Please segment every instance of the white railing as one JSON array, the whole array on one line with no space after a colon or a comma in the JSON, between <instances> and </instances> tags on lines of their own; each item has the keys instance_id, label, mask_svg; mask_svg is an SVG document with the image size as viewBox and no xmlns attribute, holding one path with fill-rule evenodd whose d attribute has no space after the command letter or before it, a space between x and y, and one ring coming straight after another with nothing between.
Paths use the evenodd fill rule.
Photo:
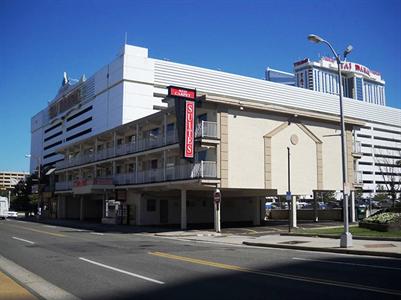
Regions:
<instances>
[{"instance_id":1,"label":"white railing","mask_svg":"<svg viewBox=\"0 0 401 300\"><path fill-rule=\"evenodd\" d=\"M358 141L354 141L353 144L353 153L358 154L362 154L361 142Z\"/></svg>"},{"instance_id":2,"label":"white railing","mask_svg":"<svg viewBox=\"0 0 401 300\"><path fill-rule=\"evenodd\" d=\"M210 161L203 161L193 164L184 164L171 167L146 170L130 173L118 174L114 176L113 181L115 184L122 185L135 184L139 184L177 180L183 180L197 178L216 178L217 176L216 162Z\"/></svg>"},{"instance_id":3,"label":"white railing","mask_svg":"<svg viewBox=\"0 0 401 300\"><path fill-rule=\"evenodd\" d=\"M55 185L55 190L58 191L67 190L71 190L73 185L73 182L71 181L64 181L60 182L56 182Z\"/></svg>"},{"instance_id":4,"label":"white railing","mask_svg":"<svg viewBox=\"0 0 401 300\"><path fill-rule=\"evenodd\" d=\"M169 134L165 137L161 135L156 137L151 137L139 139L135 142L117 145L115 149L111 147L96 151L98 153L92 153L83 155L79 155L68 160L61 161L56 163L56 168L59 169L75 166L92 162L106 159L114 157L128 154L135 153L176 143L178 142L177 134L173 133Z\"/></svg>"},{"instance_id":5,"label":"white railing","mask_svg":"<svg viewBox=\"0 0 401 300\"><path fill-rule=\"evenodd\" d=\"M361 171L354 171L354 183L358 184L362 184L363 182L363 172Z\"/></svg>"},{"instance_id":6,"label":"white railing","mask_svg":"<svg viewBox=\"0 0 401 300\"><path fill-rule=\"evenodd\" d=\"M218 138L217 129L217 122L203 121L202 122L197 124L197 126L195 130L195 137L210 138Z\"/></svg>"}]
</instances>

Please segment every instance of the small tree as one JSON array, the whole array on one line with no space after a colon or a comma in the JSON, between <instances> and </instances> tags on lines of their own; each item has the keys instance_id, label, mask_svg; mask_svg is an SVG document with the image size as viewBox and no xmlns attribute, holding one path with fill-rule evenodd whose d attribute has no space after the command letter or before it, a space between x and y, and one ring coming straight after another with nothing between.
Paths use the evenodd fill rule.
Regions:
<instances>
[{"instance_id":1,"label":"small tree","mask_svg":"<svg viewBox=\"0 0 401 300\"><path fill-rule=\"evenodd\" d=\"M394 206L399 193L401 192L401 150L397 151L389 150L385 152L378 153L375 158L375 165L379 168L383 181L379 183L378 189L391 197Z\"/></svg>"},{"instance_id":2,"label":"small tree","mask_svg":"<svg viewBox=\"0 0 401 300\"><path fill-rule=\"evenodd\" d=\"M11 209L18 211L23 211L27 213L34 212L37 206L38 197L36 194L32 194L32 186L34 179L35 175L30 175L24 180L19 181L12 192L14 196L11 201Z\"/></svg>"}]
</instances>

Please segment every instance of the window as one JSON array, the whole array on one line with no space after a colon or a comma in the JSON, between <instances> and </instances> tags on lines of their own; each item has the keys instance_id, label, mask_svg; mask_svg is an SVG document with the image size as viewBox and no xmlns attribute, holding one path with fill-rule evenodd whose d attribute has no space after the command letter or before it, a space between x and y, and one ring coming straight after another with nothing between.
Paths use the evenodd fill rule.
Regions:
<instances>
[{"instance_id":1,"label":"window","mask_svg":"<svg viewBox=\"0 0 401 300\"><path fill-rule=\"evenodd\" d=\"M77 113L67 118L67 122L68 122L87 112L91 110L92 110L92 108L94 107L90 106Z\"/></svg>"},{"instance_id":2,"label":"window","mask_svg":"<svg viewBox=\"0 0 401 300\"><path fill-rule=\"evenodd\" d=\"M88 117L90 118L87 118L69 127L67 127L66 131L69 131L76 128L89 122L92 121L92 117Z\"/></svg>"},{"instance_id":3,"label":"window","mask_svg":"<svg viewBox=\"0 0 401 300\"><path fill-rule=\"evenodd\" d=\"M175 124L174 123L170 123L168 124L167 125L167 129L166 127L167 133L167 134L171 134L173 133L175 128Z\"/></svg>"},{"instance_id":4,"label":"window","mask_svg":"<svg viewBox=\"0 0 401 300\"><path fill-rule=\"evenodd\" d=\"M150 212L155 212L156 210L156 200L154 199L148 199L147 202L147 211Z\"/></svg>"},{"instance_id":5,"label":"window","mask_svg":"<svg viewBox=\"0 0 401 300\"><path fill-rule=\"evenodd\" d=\"M201 123L203 121L207 121L207 115L205 112L204 114L198 115L197 118L198 123Z\"/></svg>"},{"instance_id":6,"label":"window","mask_svg":"<svg viewBox=\"0 0 401 300\"><path fill-rule=\"evenodd\" d=\"M134 163L130 163L129 165L128 163L126 170L127 168L127 173L131 173L134 172L135 167L134 169Z\"/></svg>"},{"instance_id":7,"label":"window","mask_svg":"<svg viewBox=\"0 0 401 300\"><path fill-rule=\"evenodd\" d=\"M120 174L121 172L121 166L119 165L120 166L116 166L116 174Z\"/></svg>"},{"instance_id":8,"label":"window","mask_svg":"<svg viewBox=\"0 0 401 300\"><path fill-rule=\"evenodd\" d=\"M160 132L160 128L155 128L151 130L150 129L149 135L150 137L154 137L155 138L159 136Z\"/></svg>"},{"instance_id":9,"label":"window","mask_svg":"<svg viewBox=\"0 0 401 300\"><path fill-rule=\"evenodd\" d=\"M197 161L205 161L206 159L207 154L207 150L202 150L204 151L200 151L196 154L197 156Z\"/></svg>"},{"instance_id":10,"label":"window","mask_svg":"<svg viewBox=\"0 0 401 300\"><path fill-rule=\"evenodd\" d=\"M152 160L151 161L151 169L157 169L158 165L158 160L156 159Z\"/></svg>"}]
</instances>

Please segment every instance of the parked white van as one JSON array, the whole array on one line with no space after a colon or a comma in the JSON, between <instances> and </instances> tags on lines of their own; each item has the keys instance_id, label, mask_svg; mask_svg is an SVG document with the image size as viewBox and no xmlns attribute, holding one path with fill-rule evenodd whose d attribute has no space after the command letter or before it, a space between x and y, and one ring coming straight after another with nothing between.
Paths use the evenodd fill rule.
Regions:
<instances>
[{"instance_id":1,"label":"parked white van","mask_svg":"<svg viewBox=\"0 0 401 300\"><path fill-rule=\"evenodd\" d=\"M0 218L6 219L8 216L8 209L9 211L8 202L8 198L0 196Z\"/></svg>"}]
</instances>

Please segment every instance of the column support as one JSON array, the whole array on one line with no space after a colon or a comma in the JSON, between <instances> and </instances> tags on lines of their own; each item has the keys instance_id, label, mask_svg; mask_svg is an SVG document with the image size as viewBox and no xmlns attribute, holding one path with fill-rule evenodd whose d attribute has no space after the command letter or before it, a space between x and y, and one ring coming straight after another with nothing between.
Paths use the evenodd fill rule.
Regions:
<instances>
[{"instance_id":1,"label":"column support","mask_svg":"<svg viewBox=\"0 0 401 300\"><path fill-rule=\"evenodd\" d=\"M253 225L255 226L259 226L260 224L260 199L259 197L255 197L252 202L253 202L254 209L253 220Z\"/></svg>"},{"instance_id":2,"label":"column support","mask_svg":"<svg viewBox=\"0 0 401 300\"><path fill-rule=\"evenodd\" d=\"M84 206L84 196L80 196L80 221L83 221L85 217Z\"/></svg>"},{"instance_id":3,"label":"column support","mask_svg":"<svg viewBox=\"0 0 401 300\"><path fill-rule=\"evenodd\" d=\"M181 190L181 230L186 230L187 228L187 191L185 190Z\"/></svg>"}]
</instances>

